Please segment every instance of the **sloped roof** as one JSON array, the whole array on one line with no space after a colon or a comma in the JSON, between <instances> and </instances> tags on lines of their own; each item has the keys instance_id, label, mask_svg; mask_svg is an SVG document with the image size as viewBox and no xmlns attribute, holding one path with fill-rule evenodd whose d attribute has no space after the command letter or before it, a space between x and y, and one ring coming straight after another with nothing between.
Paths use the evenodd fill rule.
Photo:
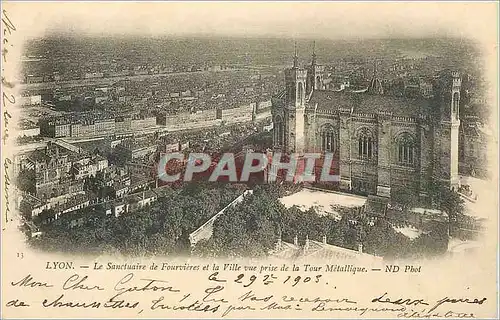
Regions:
<instances>
[{"instance_id":1,"label":"sloped roof","mask_svg":"<svg viewBox=\"0 0 500 320\"><path fill-rule=\"evenodd\" d=\"M325 261L346 260L354 259L365 258L376 260L381 260L381 257L379 257L372 255L332 245L310 240L309 243L309 248L304 252L304 256L317 258Z\"/></svg>"},{"instance_id":2,"label":"sloped roof","mask_svg":"<svg viewBox=\"0 0 500 320\"><path fill-rule=\"evenodd\" d=\"M35 150L28 155L28 159L29 159L34 162L40 163L44 162L46 163L50 161L51 157L46 154L45 150Z\"/></svg>"},{"instance_id":3,"label":"sloped roof","mask_svg":"<svg viewBox=\"0 0 500 320\"><path fill-rule=\"evenodd\" d=\"M301 252L300 251L300 247L293 244L282 241L279 249L276 249L271 252L271 255L277 258L281 259L290 260L295 258L299 256Z\"/></svg>"},{"instance_id":4,"label":"sloped roof","mask_svg":"<svg viewBox=\"0 0 500 320\"><path fill-rule=\"evenodd\" d=\"M420 115L430 115L438 109L433 107L433 101L428 99L399 97L366 93L356 93L340 91L334 91L316 90L308 103L313 105L317 103L319 113L323 110L336 111L340 108L352 109L354 114L375 114L379 112L391 112L394 116L413 117L417 117Z\"/></svg>"},{"instance_id":5,"label":"sloped roof","mask_svg":"<svg viewBox=\"0 0 500 320\"><path fill-rule=\"evenodd\" d=\"M361 259L365 259L373 261L378 261L383 259L377 256L348 249L312 240L309 240L307 247L302 247L282 241L281 244L280 249L276 249L270 252L273 257L281 259L292 260L307 258L311 258L320 259L326 262L341 260Z\"/></svg>"}]
</instances>

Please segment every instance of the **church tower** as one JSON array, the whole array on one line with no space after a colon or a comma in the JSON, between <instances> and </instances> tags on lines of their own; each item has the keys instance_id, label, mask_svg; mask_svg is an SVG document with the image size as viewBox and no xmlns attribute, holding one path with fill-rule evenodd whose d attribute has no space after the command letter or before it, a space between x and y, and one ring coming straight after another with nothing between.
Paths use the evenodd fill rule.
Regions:
<instances>
[{"instance_id":1,"label":"church tower","mask_svg":"<svg viewBox=\"0 0 500 320\"><path fill-rule=\"evenodd\" d=\"M314 90L320 90L324 89L324 71L325 73L324 66L317 65L317 57L315 51L315 42L313 42L313 49L311 65L308 68L307 92L307 96Z\"/></svg>"},{"instance_id":2,"label":"church tower","mask_svg":"<svg viewBox=\"0 0 500 320\"><path fill-rule=\"evenodd\" d=\"M292 153L303 153L305 145L304 118L306 99L307 70L299 67L297 48L295 44L293 67L285 70L285 80L286 86L284 116L285 130L284 141L284 151Z\"/></svg>"},{"instance_id":3,"label":"church tower","mask_svg":"<svg viewBox=\"0 0 500 320\"><path fill-rule=\"evenodd\" d=\"M459 132L460 120L459 113L461 82L460 74L457 72L453 72L445 78L441 86L441 119L436 131L435 139L437 143L436 150L435 166L439 166L434 168L437 175L438 180L455 189L459 185L458 164L458 158Z\"/></svg>"}]
</instances>

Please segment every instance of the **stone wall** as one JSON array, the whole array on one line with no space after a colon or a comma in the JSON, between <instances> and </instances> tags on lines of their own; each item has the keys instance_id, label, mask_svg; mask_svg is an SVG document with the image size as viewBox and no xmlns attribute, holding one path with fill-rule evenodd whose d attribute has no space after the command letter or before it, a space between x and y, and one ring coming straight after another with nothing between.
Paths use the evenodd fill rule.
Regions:
<instances>
[{"instance_id":1,"label":"stone wall","mask_svg":"<svg viewBox=\"0 0 500 320\"><path fill-rule=\"evenodd\" d=\"M340 109L340 113L315 113L314 109L310 108L305 115L307 148L308 152L321 152L321 128L329 124L335 134L338 153L337 161L341 180L340 185L342 189L386 196L390 196L391 187L411 187L418 191L421 186L420 179L428 181L431 171L432 133L428 125L424 130L417 119L393 117L390 113L374 115L351 114L350 110L344 110ZM414 141L414 164L410 166L403 166L398 163L398 139L402 134L409 135ZM361 159L359 154L358 139L361 133L368 134L374 140L373 154L370 159Z\"/></svg>"}]
</instances>

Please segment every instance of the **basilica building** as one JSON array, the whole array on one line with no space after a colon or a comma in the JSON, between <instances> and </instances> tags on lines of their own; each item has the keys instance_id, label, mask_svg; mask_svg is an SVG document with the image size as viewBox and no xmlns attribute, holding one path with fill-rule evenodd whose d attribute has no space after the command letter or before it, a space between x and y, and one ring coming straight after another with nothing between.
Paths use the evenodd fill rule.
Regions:
<instances>
[{"instance_id":1,"label":"basilica building","mask_svg":"<svg viewBox=\"0 0 500 320\"><path fill-rule=\"evenodd\" d=\"M274 149L284 152L302 154L310 152L333 152L335 169L340 176L339 188L343 190L363 193L382 197L390 197L392 192L402 188L414 191L416 195L425 196L431 181L439 181L455 189L459 182L458 167L459 108L461 81L459 72L444 72L435 78L432 96L408 98L384 94L384 89L375 72L371 81L366 89L354 91L325 89L324 81L326 77L324 66L317 65L316 56L313 51L312 63L305 67L299 66L296 50L292 67L285 70L285 89L272 99L273 139Z\"/></svg>"}]
</instances>

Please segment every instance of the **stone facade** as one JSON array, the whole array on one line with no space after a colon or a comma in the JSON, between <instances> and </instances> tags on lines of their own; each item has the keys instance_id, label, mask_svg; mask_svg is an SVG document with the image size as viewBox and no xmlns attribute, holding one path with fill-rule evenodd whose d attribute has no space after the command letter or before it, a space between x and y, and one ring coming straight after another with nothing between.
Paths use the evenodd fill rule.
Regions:
<instances>
[{"instance_id":1,"label":"stone facade","mask_svg":"<svg viewBox=\"0 0 500 320\"><path fill-rule=\"evenodd\" d=\"M345 90L336 91L326 90L323 82L325 77L323 68L316 65L316 58L314 54L312 64L306 68L299 67L296 54L293 67L285 71L286 89L272 99L273 133L274 149L289 153L303 154L307 152L330 152L334 155L336 170L340 176L339 189L389 197L392 190L403 188L414 190L416 194L424 195L430 182L436 180L454 187L458 185L458 148L460 87L461 83L459 74L455 72L445 73L436 78L434 97L408 98L384 95L381 83L376 77L376 71L367 89L349 92Z\"/></svg>"},{"instance_id":2,"label":"stone facade","mask_svg":"<svg viewBox=\"0 0 500 320\"><path fill-rule=\"evenodd\" d=\"M493 131L488 126L481 123L477 117L467 117L461 124L459 138L459 171L461 174L473 176L480 178L485 178L489 177L488 156L488 146L490 141L494 141L495 137Z\"/></svg>"}]
</instances>

